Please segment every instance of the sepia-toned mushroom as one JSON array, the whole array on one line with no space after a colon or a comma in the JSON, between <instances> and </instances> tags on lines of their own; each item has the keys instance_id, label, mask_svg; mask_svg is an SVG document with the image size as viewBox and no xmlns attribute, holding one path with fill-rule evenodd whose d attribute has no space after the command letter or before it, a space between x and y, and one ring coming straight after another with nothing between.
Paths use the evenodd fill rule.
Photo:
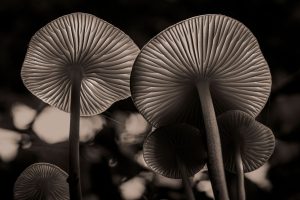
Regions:
<instances>
[{"instance_id":1,"label":"sepia-toned mushroom","mask_svg":"<svg viewBox=\"0 0 300 200\"><path fill-rule=\"evenodd\" d=\"M40 200L44 199L51 200L69 200L69 192L67 180L68 174L57 166L47 163L35 163L26 168L20 175L17 179L14 186L14 200Z\"/></svg>"},{"instance_id":2,"label":"sepia-toned mushroom","mask_svg":"<svg viewBox=\"0 0 300 200\"><path fill-rule=\"evenodd\" d=\"M131 91L133 100L137 108L150 123L157 127L179 122L184 122L199 126L202 120L205 126L208 150L208 167L211 177L215 198L224 200L228 199L228 195L224 172L220 138L215 115L230 110L241 110L254 117L258 115L264 106L269 96L271 85L271 77L268 65L262 54L258 43L255 37L248 28L238 21L223 15L212 14L198 16L184 20L164 30L153 38L143 47L134 64L131 75Z\"/></svg>"},{"instance_id":3,"label":"sepia-toned mushroom","mask_svg":"<svg viewBox=\"0 0 300 200\"><path fill-rule=\"evenodd\" d=\"M177 125L165 126L161 127L150 133L146 138L144 142L143 148L144 154L144 159L147 165L155 172L166 177L171 178L177 179L181 178L183 182L186 192L188 199L192 200L195 199L189 182L188 177L192 176L198 172L206 163L207 153L205 145L205 139L198 129L192 126L185 124L175 124Z\"/></svg>"},{"instance_id":4,"label":"sepia-toned mushroom","mask_svg":"<svg viewBox=\"0 0 300 200\"><path fill-rule=\"evenodd\" d=\"M90 14L82 13L72 13L54 20L35 33L30 42L22 68L21 75L25 86L36 96L45 102L66 112L70 112L69 161L69 179L71 199L81 199L79 168L79 123L80 115L85 116L98 114L104 111L115 102L130 96L129 83L131 69L135 58L139 51L138 47L134 43L125 33L107 22Z\"/></svg>"},{"instance_id":5,"label":"sepia-toned mushroom","mask_svg":"<svg viewBox=\"0 0 300 200\"><path fill-rule=\"evenodd\" d=\"M242 200L246 199L244 184L244 173L250 172L255 170L265 164L272 154L274 150L275 144L275 138L272 132L269 128L255 120L254 118L247 114L241 111L228 111L218 116L217 120L220 132L224 162L225 169L233 173L237 173L237 199Z\"/></svg>"}]
</instances>

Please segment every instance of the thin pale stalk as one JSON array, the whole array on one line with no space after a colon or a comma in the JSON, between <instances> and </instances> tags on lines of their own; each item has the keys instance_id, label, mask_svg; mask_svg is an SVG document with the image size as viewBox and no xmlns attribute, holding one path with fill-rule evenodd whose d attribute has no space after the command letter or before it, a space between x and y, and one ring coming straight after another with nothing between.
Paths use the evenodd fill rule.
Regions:
<instances>
[{"instance_id":1,"label":"thin pale stalk","mask_svg":"<svg viewBox=\"0 0 300 200\"><path fill-rule=\"evenodd\" d=\"M80 182L80 174L79 151L79 133L80 111L80 101L81 79L81 74L79 73L73 73L71 79L72 77L71 96L71 107L70 122L69 145L69 179L68 177L69 186L70 200L80 200L82 199Z\"/></svg>"},{"instance_id":2,"label":"thin pale stalk","mask_svg":"<svg viewBox=\"0 0 300 200\"><path fill-rule=\"evenodd\" d=\"M197 84L198 95L200 99L203 116L206 132L206 136L208 151L208 168L209 172L215 199L220 200L227 200L229 199L226 182L224 169L223 162L221 144L219 132L214 108L209 87L209 82L204 81Z\"/></svg>"},{"instance_id":3,"label":"thin pale stalk","mask_svg":"<svg viewBox=\"0 0 300 200\"><path fill-rule=\"evenodd\" d=\"M187 197L188 200L195 200L195 198L192 190L191 185L187 176L186 167L184 163L182 163L181 159L177 157L177 162L179 169L180 170L183 183Z\"/></svg>"},{"instance_id":4,"label":"thin pale stalk","mask_svg":"<svg viewBox=\"0 0 300 200\"><path fill-rule=\"evenodd\" d=\"M246 198L245 194L244 179L244 173L242 160L241 156L240 149L241 148L237 147L235 153L235 164L237 176L237 189L236 187L237 195L239 200L245 200Z\"/></svg>"}]
</instances>

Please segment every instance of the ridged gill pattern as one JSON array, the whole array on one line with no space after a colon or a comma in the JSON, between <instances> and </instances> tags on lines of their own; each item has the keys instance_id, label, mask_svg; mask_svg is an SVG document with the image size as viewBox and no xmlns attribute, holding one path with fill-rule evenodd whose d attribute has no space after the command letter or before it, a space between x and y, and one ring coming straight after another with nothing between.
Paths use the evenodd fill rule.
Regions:
<instances>
[{"instance_id":1,"label":"ridged gill pattern","mask_svg":"<svg viewBox=\"0 0 300 200\"><path fill-rule=\"evenodd\" d=\"M265 164L272 154L274 150L275 144L275 140L274 136L272 132L269 128L255 120L254 118L243 112L239 111L228 111L218 117L218 123L222 144L223 157L225 169L229 171L235 172L235 163L234 154L236 145L240 148L241 156L244 168L244 172L250 172L255 170Z\"/></svg>"},{"instance_id":2,"label":"ridged gill pattern","mask_svg":"<svg viewBox=\"0 0 300 200\"><path fill-rule=\"evenodd\" d=\"M207 155L205 145L205 138L200 134L199 130L189 125L185 124L178 124L176 125L160 127L153 132L148 135L144 142L143 148L145 161L150 168L155 172L167 177L172 178L178 179L182 177L179 166L178 165L177 158L179 158L186 168L187 176L192 176L196 173L203 167L206 162Z\"/></svg>"},{"instance_id":3,"label":"ridged gill pattern","mask_svg":"<svg viewBox=\"0 0 300 200\"><path fill-rule=\"evenodd\" d=\"M23 171L15 183L14 190L14 199L17 200L69 200L69 192L67 180L68 174L58 167L54 165L47 163L37 163L30 166Z\"/></svg>"},{"instance_id":4,"label":"ridged gill pattern","mask_svg":"<svg viewBox=\"0 0 300 200\"><path fill-rule=\"evenodd\" d=\"M139 52L138 48L130 38L120 30L112 25L90 14L80 13L73 13L61 17L51 22L39 30L32 38L30 42L22 69L21 76L26 87L35 95L47 103L67 112L70 112L70 98L71 88L70 75L76 71L82 73L83 79L81 85L81 107L80 109L81 115L92 115L100 113L106 110L112 103L130 96L129 81L133 62Z\"/></svg>"},{"instance_id":5,"label":"ridged gill pattern","mask_svg":"<svg viewBox=\"0 0 300 200\"><path fill-rule=\"evenodd\" d=\"M271 77L269 68L262 54L256 39L249 29L239 22L229 17L221 15L203 15L187 19L176 24L168 28L157 35L144 46L137 58L132 69L131 84L131 89L133 100L140 111L154 126L159 126L176 122L194 122L201 114L199 99L196 88L201 82L206 81L210 83L210 88L216 112L219 113L229 110L241 110L255 117L264 106L269 96L271 85Z\"/></svg>"}]
</instances>

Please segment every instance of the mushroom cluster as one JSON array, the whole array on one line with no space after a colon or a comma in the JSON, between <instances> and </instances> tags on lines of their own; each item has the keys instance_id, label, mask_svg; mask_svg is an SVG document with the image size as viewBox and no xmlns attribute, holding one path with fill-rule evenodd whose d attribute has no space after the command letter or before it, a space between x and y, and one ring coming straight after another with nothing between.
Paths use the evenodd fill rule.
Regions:
<instances>
[{"instance_id":1,"label":"mushroom cluster","mask_svg":"<svg viewBox=\"0 0 300 200\"><path fill-rule=\"evenodd\" d=\"M157 129L148 135L144 143L144 157L146 162L153 171L172 178L182 178L189 199L194 199L188 178L196 173L207 162L215 199L229 200L224 168L238 174L238 197L245 200L245 192L243 186L243 173L251 171L262 165L272 154L274 147L274 137L271 130L254 120L263 108L269 96L271 87L271 75L268 65L261 52L258 42L250 30L239 21L223 15L202 15L184 20L164 30L153 38L140 50L127 35L112 25L92 15L83 13L73 13L61 17L51 22L37 32L31 39L21 73L24 84L32 93L45 102L66 112L70 112L69 155L69 175L68 179L70 199L81 200L79 156L79 124L80 116L96 115L103 112L115 102L130 96L140 113ZM201 135L199 130L205 130L205 137ZM227 150L227 146L233 146Z\"/></svg>"},{"instance_id":2,"label":"mushroom cluster","mask_svg":"<svg viewBox=\"0 0 300 200\"><path fill-rule=\"evenodd\" d=\"M130 84L133 101L140 112L153 126L158 127L179 123L187 123L202 129L204 124L206 135L206 142L208 150L208 167L215 198L225 200L229 199L225 177L220 136L216 116L217 115L230 110L240 110L255 118L264 106L269 96L271 87L271 77L268 65L263 56L256 38L247 27L240 22L227 16L210 14L198 16L184 20L162 31L148 42L141 50L135 61L131 74L131 80Z\"/></svg>"}]
</instances>

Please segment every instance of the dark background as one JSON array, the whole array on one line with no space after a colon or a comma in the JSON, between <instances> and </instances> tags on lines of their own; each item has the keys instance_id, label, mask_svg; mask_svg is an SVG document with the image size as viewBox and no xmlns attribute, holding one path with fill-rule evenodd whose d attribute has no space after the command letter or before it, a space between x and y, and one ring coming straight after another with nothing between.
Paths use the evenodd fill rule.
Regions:
<instances>
[{"instance_id":1,"label":"dark background","mask_svg":"<svg viewBox=\"0 0 300 200\"><path fill-rule=\"evenodd\" d=\"M0 127L18 131L26 135L27 140L33 140L34 144L45 145L43 148L50 152L61 150L63 156L65 156L65 143L51 145L44 143L37 138L30 128L20 131L12 124L11 107L15 102L21 102L37 110L42 110L43 104L33 96L23 85L20 75L22 64L30 38L37 30L58 17L73 12L84 12L93 14L115 25L126 33L141 47L151 38L167 27L179 21L193 16L205 14L223 14L234 18L245 24L257 38L263 53L270 67L273 80L272 91L269 101L258 119L272 129L277 139L277 144L274 154L270 160L270 168L268 172L268 177L272 184L272 189L268 191L261 190L253 183L247 181L246 188L250 199L284 199L293 200L300 199L300 119L299 73L300 69L300 1L277 0L269 1L254 0L244 1L188 0L162 0L158 1L134 0L111 0L107 1L77 0L26 0L1 0L0 5ZM105 160L109 160L109 156L100 162L81 161L88 163L89 171L93 175L89 182L89 186L84 188L84 194L93 193L94 197L85 197L92 200L103 199L120 199L117 188L111 177L116 174L127 179L147 170L142 167L124 155L115 141L115 128L111 126L106 126L91 144L82 144L84 150L94 146L103 148L119 161L118 166L111 169ZM54 163L65 169L67 165L53 156L45 158L32 151L20 148L19 152L15 160L8 162L0 161L0 199L8 200L12 199L13 184L20 172L32 163L46 160ZM169 193L182 193L181 189L174 190L167 187L154 186L147 182L146 191L141 199L181 199ZM120 109L128 114L136 111L130 99L127 99L112 106L106 115ZM141 144L134 144L129 147L136 151L141 150ZM205 195L200 192L195 192L199 198L206 199Z\"/></svg>"}]
</instances>

